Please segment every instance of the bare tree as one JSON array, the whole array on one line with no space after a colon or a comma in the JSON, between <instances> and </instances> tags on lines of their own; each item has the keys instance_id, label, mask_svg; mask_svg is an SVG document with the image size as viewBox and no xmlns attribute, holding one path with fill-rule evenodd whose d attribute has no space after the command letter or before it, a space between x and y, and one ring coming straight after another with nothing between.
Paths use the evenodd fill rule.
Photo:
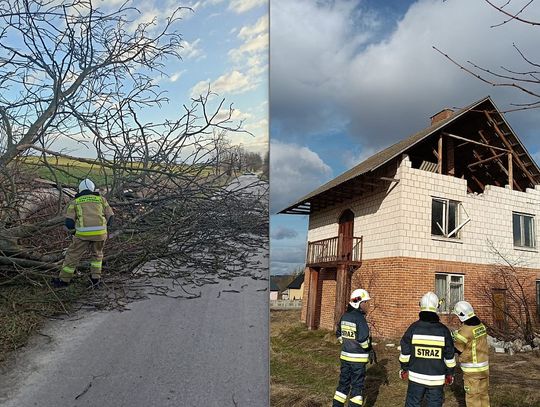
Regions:
<instances>
[{"instance_id":1,"label":"bare tree","mask_svg":"<svg viewBox=\"0 0 540 407\"><path fill-rule=\"evenodd\" d=\"M514 43L513 47L516 53L517 59L515 62L520 62L524 68L518 70L502 65L497 69L481 66L473 61L469 60L466 65L457 61L436 47L432 47L446 58L466 72L487 84L498 87L514 88L527 95L532 99L528 102L524 103L513 103L514 110L530 109L540 107L540 93L539 89L540 81L540 61L536 61L528 56L527 50L523 50L519 45ZM493 25L492 28L507 24L516 21L520 23L529 25L534 29L540 28L540 22L528 17L527 13L535 7L535 0L529 0L521 1L509 0L499 1L500 5L491 0L484 0L489 6L500 12L503 19L500 23Z\"/></svg>"},{"instance_id":2,"label":"bare tree","mask_svg":"<svg viewBox=\"0 0 540 407\"><path fill-rule=\"evenodd\" d=\"M490 250L500 259L498 264L493 265L485 279L478 286L479 293L482 298L492 309L494 314L502 315L503 325L497 325L497 316L493 315L492 321L486 320L486 324L496 336L508 339L521 339L532 346L539 326L535 326L535 308L534 287L531 282L520 269L517 262L510 259L508 255L500 252L490 240L489 243ZM503 292L504 302L498 298L497 292Z\"/></svg>"},{"instance_id":3,"label":"bare tree","mask_svg":"<svg viewBox=\"0 0 540 407\"><path fill-rule=\"evenodd\" d=\"M133 273L157 275L198 284L248 273L246 266L254 251L265 244L267 237L267 207L265 193L253 194L245 192L262 185L250 185L232 190L226 188L230 180L226 175L214 170L233 147L224 142L225 137L243 131L240 124L232 122L232 109L210 92L180 106L178 117L157 123L146 118L148 110L169 101L152 78L162 73L164 60L181 57L181 36L175 28L186 8L177 8L164 20L135 23L139 11L125 4L110 13L96 8L90 0L0 0L0 262L1 278L31 279L35 284L45 270L56 270L61 262L67 241L62 227L64 206L72 193L77 180L88 174L94 177L116 212L118 221L110 234L105 259L108 274L129 276ZM59 148L66 140L93 147L96 159L75 158Z\"/></svg>"}]
</instances>

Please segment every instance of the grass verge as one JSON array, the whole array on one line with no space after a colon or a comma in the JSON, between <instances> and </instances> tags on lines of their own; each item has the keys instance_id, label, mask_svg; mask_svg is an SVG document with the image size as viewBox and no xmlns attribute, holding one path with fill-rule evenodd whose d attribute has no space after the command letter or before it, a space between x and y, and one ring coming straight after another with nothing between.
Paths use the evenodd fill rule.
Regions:
<instances>
[{"instance_id":1,"label":"grass verge","mask_svg":"<svg viewBox=\"0 0 540 407\"><path fill-rule=\"evenodd\" d=\"M308 331L300 321L300 311L271 311L270 361L271 369L271 407L315 407L330 406L339 375L339 346L332 332L323 330ZM499 407L540 407L540 353L528 353L511 356L496 354L491 355L490 389L491 405ZM364 391L365 407L391 407L404 405L407 384L399 379L399 352L396 347L386 347L387 342L379 341L375 347L379 363L368 367ZM465 407L461 376L458 372L455 385L445 387L445 407Z\"/></svg>"},{"instance_id":2,"label":"grass verge","mask_svg":"<svg viewBox=\"0 0 540 407\"><path fill-rule=\"evenodd\" d=\"M56 315L64 314L71 311L76 302L89 292L82 282L76 282L65 289L55 290L49 287L44 283L40 285L6 284L0 286L0 364L5 361L10 353L26 345L29 338L39 330L47 319Z\"/></svg>"}]
</instances>

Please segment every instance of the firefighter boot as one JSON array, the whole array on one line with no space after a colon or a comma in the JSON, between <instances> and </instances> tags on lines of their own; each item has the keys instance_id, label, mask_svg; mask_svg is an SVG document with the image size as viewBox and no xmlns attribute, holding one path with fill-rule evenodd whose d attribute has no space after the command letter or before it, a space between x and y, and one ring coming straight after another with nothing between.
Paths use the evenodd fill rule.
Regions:
<instances>
[{"instance_id":1,"label":"firefighter boot","mask_svg":"<svg viewBox=\"0 0 540 407\"><path fill-rule=\"evenodd\" d=\"M66 282L62 280L59 278L53 278L51 281L53 287L56 288L64 288L69 286L69 282Z\"/></svg>"}]
</instances>

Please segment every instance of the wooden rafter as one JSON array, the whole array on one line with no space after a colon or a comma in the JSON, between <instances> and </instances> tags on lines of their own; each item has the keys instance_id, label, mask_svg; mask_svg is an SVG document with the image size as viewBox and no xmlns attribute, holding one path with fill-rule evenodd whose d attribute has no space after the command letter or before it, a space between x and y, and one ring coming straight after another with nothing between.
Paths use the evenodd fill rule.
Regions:
<instances>
[{"instance_id":1,"label":"wooden rafter","mask_svg":"<svg viewBox=\"0 0 540 407\"><path fill-rule=\"evenodd\" d=\"M486 143L483 143L463 137L448 133L444 132L442 133L446 136L465 141L471 143L494 149L497 150L508 152L509 150L507 149L493 146Z\"/></svg>"},{"instance_id":2,"label":"wooden rafter","mask_svg":"<svg viewBox=\"0 0 540 407\"><path fill-rule=\"evenodd\" d=\"M504 133L500 129L495 121L487 111L483 111L488 119L488 121L492 124L493 128L497 134L513 155L514 160L523 171L529 180L530 180L533 186L537 183L535 179L526 167L519 156L515 152L511 144L507 139Z\"/></svg>"},{"instance_id":3,"label":"wooden rafter","mask_svg":"<svg viewBox=\"0 0 540 407\"><path fill-rule=\"evenodd\" d=\"M476 166L489 162L492 160L499 158L508 154L510 153L503 153L505 152L489 157L468 165L468 167L469 169Z\"/></svg>"}]
</instances>

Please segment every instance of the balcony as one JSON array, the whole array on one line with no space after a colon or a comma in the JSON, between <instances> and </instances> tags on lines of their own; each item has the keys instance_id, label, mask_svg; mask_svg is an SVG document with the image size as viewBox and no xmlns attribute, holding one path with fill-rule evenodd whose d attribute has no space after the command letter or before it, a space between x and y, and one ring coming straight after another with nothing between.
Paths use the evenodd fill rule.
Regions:
<instances>
[{"instance_id":1,"label":"balcony","mask_svg":"<svg viewBox=\"0 0 540 407\"><path fill-rule=\"evenodd\" d=\"M310 242L308 242L308 248L307 253L306 266L311 267L336 267L343 264L356 266L360 266L362 260L363 242L363 237L345 237L341 235L336 237Z\"/></svg>"}]
</instances>

